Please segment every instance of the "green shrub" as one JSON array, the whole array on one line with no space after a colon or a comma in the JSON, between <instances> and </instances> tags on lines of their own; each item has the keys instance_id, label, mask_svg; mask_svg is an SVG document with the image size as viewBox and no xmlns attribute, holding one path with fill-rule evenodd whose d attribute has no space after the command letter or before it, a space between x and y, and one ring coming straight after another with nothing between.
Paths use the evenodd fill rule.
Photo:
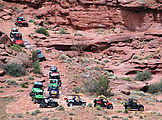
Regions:
<instances>
[{"instance_id":1,"label":"green shrub","mask_svg":"<svg viewBox=\"0 0 162 120\"><path fill-rule=\"evenodd\" d=\"M34 80L34 77L32 76L28 76L29 81L30 80Z\"/></svg>"},{"instance_id":2,"label":"green shrub","mask_svg":"<svg viewBox=\"0 0 162 120\"><path fill-rule=\"evenodd\" d=\"M66 54L61 54L63 55L59 56L59 59L64 60L66 62L72 62L72 59L67 56Z\"/></svg>"},{"instance_id":3,"label":"green shrub","mask_svg":"<svg viewBox=\"0 0 162 120\"><path fill-rule=\"evenodd\" d=\"M138 59L139 57L135 55L134 57L133 55L133 59Z\"/></svg>"},{"instance_id":4,"label":"green shrub","mask_svg":"<svg viewBox=\"0 0 162 120\"><path fill-rule=\"evenodd\" d=\"M12 47L11 45L11 49L12 49L19 52L22 51L21 46L16 44L15 43Z\"/></svg>"},{"instance_id":5,"label":"green shrub","mask_svg":"<svg viewBox=\"0 0 162 120\"><path fill-rule=\"evenodd\" d=\"M41 110L36 110L32 112L31 115L36 115L42 112L39 111Z\"/></svg>"},{"instance_id":6,"label":"green shrub","mask_svg":"<svg viewBox=\"0 0 162 120\"><path fill-rule=\"evenodd\" d=\"M27 22L34 23L35 21L31 19Z\"/></svg>"},{"instance_id":7,"label":"green shrub","mask_svg":"<svg viewBox=\"0 0 162 120\"><path fill-rule=\"evenodd\" d=\"M124 113L128 113L128 109L126 109L125 108Z\"/></svg>"},{"instance_id":8,"label":"green shrub","mask_svg":"<svg viewBox=\"0 0 162 120\"><path fill-rule=\"evenodd\" d=\"M12 64L7 64L3 66L3 69L7 71L5 72L9 75L14 76L12 77L17 77L24 76L26 73L26 68L20 64L14 63L10 63Z\"/></svg>"},{"instance_id":9,"label":"green shrub","mask_svg":"<svg viewBox=\"0 0 162 120\"><path fill-rule=\"evenodd\" d=\"M102 62L107 63L110 61L107 59L103 59Z\"/></svg>"},{"instance_id":10,"label":"green shrub","mask_svg":"<svg viewBox=\"0 0 162 120\"><path fill-rule=\"evenodd\" d=\"M145 71L141 72L138 71L135 77L136 80L143 81L147 80L151 78L151 73L149 71Z\"/></svg>"},{"instance_id":11,"label":"green shrub","mask_svg":"<svg viewBox=\"0 0 162 120\"><path fill-rule=\"evenodd\" d=\"M60 107L55 108L60 111L64 111L66 109L61 105L58 106Z\"/></svg>"},{"instance_id":12,"label":"green shrub","mask_svg":"<svg viewBox=\"0 0 162 120\"><path fill-rule=\"evenodd\" d=\"M19 85L23 88L28 88L28 85L24 83Z\"/></svg>"},{"instance_id":13,"label":"green shrub","mask_svg":"<svg viewBox=\"0 0 162 120\"><path fill-rule=\"evenodd\" d=\"M113 116L111 117L113 118L120 118L116 115L115 115Z\"/></svg>"},{"instance_id":14,"label":"green shrub","mask_svg":"<svg viewBox=\"0 0 162 120\"><path fill-rule=\"evenodd\" d=\"M92 105L94 104L90 103L89 102L88 107L92 107Z\"/></svg>"},{"instance_id":15,"label":"green shrub","mask_svg":"<svg viewBox=\"0 0 162 120\"><path fill-rule=\"evenodd\" d=\"M18 114L17 115L18 118L22 118L24 116L20 113Z\"/></svg>"},{"instance_id":16,"label":"green shrub","mask_svg":"<svg viewBox=\"0 0 162 120\"><path fill-rule=\"evenodd\" d=\"M132 77L128 77L126 78L122 78L122 80L129 81L133 81L135 79Z\"/></svg>"},{"instance_id":17,"label":"green shrub","mask_svg":"<svg viewBox=\"0 0 162 120\"><path fill-rule=\"evenodd\" d=\"M48 25L50 24L46 21L43 22Z\"/></svg>"},{"instance_id":18,"label":"green shrub","mask_svg":"<svg viewBox=\"0 0 162 120\"><path fill-rule=\"evenodd\" d=\"M2 93L4 92L0 90L0 93Z\"/></svg>"},{"instance_id":19,"label":"green shrub","mask_svg":"<svg viewBox=\"0 0 162 120\"><path fill-rule=\"evenodd\" d=\"M94 62L98 64L100 64L100 61L97 59L95 59Z\"/></svg>"},{"instance_id":20,"label":"green shrub","mask_svg":"<svg viewBox=\"0 0 162 120\"><path fill-rule=\"evenodd\" d=\"M67 34L67 31L63 28L62 27L59 31L59 34Z\"/></svg>"},{"instance_id":21,"label":"green shrub","mask_svg":"<svg viewBox=\"0 0 162 120\"><path fill-rule=\"evenodd\" d=\"M22 81L24 80L20 78L19 80L18 78L18 81Z\"/></svg>"},{"instance_id":22,"label":"green shrub","mask_svg":"<svg viewBox=\"0 0 162 120\"><path fill-rule=\"evenodd\" d=\"M76 33L73 35L78 36L84 36L80 33Z\"/></svg>"},{"instance_id":23,"label":"green shrub","mask_svg":"<svg viewBox=\"0 0 162 120\"><path fill-rule=\"evenodd\" d=\"M47 28L41 27L39 28L37 28L35 32L38 33L46 35L44 36L49 36L49 34L47 30L45 29Z\"/></svg>"},{"instance_id":24,"label":"green shrub","mask_svg":"<svg viewBox=\"0 0 162 120\"><path fill-rule=\"evenodd\" d=\"M99 95L107 95L107 90L109 87L109 81L107 77L105 76L99 76L98 80L96 84L96 93Z\"/></svg>"},{"instance_id":25,"label":"green shrub","mask_svg":"<svg viewBox=\"0 0 162 120\"><path fill-rule=\"evenodd\" d=\"M148 91L147 89L148 92L153 94L154 93L162 92L162 80L161 82L156 84L152 84L148 86Z\"/></svg>"},{"instance_id":26,"label":"green shrub","mask_svg":"<svg viewBox=\"0 0 162 120\"><path fill-rule=\"evenodd\" d=\"M40 65L39 61L35 61L37 62L33 62L33 72L36 74L40 74Z\"/></svg>"},{"instance_id":27,"label":"green shrub","mask_svg":"<svg viewBox=\"0 0 162 120\"><path fill-rule=\"evenodd\" d=\"M101 106L96 106L95 108L100 111L102 110Z\"/></svg>"},{"instance_id":28,"label":"green shrub","mask_svg":"<svg viewBox=\"0 0 162 120\"><path fill-rule=\"evenodd\" d=\"M84 83L85 91L91 93L92 94L97 93L95 94L99 95L111 96L111 91L109 90L108 92L107 90L109 87L109 81L107 77L102 75L100 76L99 76L97 80L91 79L87 79L89 80L82 83Z\"/></svg>"},{"instance_id":29,"label":"green shrub","mask_svg":"<svg viewBox=\"0 0 162 120\"><path fill-rule=\"evenodd\" d=\"M24 92L24 90L17 90L17 92Z\"/></svg>"},{"instance_id":30,"label":"green shrub","mask_svg":"<svg viewBox=\"0 0 162 120\"><path fill-rule=\"evenodd\" d=\"M73 90L73 92L77 93L81 93L82 91L82 89L81 88L77 86L77 88L76 86Z\"/></svg>"},{"instance_id":31,"label":"green shrub","mask_svg":"<svg viewBox=\"0 0 162 120\"><path fill-rule=\"evenodd\" d=\"M32 51L32 61L35 62L38 60L37 53L37 51Z\"/></svg>"},{"instance_id":32,"label":"green shrub","mask_svg":"<svg viewBox=\"0 0 162 120\"><path fill-rule=\"evenodd\" d=\"M4 86L0 86L0 88L4 88Z\"/></svg>"}]
</instances>

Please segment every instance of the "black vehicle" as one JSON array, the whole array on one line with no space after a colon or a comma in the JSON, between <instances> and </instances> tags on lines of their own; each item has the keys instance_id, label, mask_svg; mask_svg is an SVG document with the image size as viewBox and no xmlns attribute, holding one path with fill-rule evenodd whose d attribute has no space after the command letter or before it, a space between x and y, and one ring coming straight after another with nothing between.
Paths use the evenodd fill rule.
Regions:
<instances>
[{"instance_id":1,"label":"black vehicle","mask_svg":"<svg viewBox=\"0 0 162 120\"><path fill-rule=\"evenodd\" d=\"M58 86L56 87L51 87L49 93L49 97L52 98L57 98L58 100L59 96L59 87Z\"/></svg>"},{"instance_id":2,"label":"black vehicle","mask_svg":"<svg viewBox=\"0 0 162 120\"><path fill-rule=\"evenodd\" d=\"M41 50L39 49L37 50L36 51L37 57L40 62L42 61L46 61L46 59L44 55L43 55Z\"/></svg>"},{"instance_id":3,"label":"black vehicle","mask_svg":"<svg viewBox=\"0 0 162 120\"><path fill-rule=\"evenodd\" d=\"M81 100L80 95L69 95L72 97L70 99L66 98L65 99L67 103L68 108L69 107L76 106L86 106L86 102Z\"/></svg>"},{"instance_id":4,"label":"black vehicle","mask_svg":"<svg viewBox=\"0 0 162 120\"><path fill-rule=\"evenodd\" d=\"M144 106L138 103L139 102L135 99L128 99L128 102L124 102L123 105L125 108L126 109L128 110L137 109L140 111L144 111Z\"/></svg>"},{"instance_id":5,"label":"black vehicle","mask_svg":"<svg viewBox=\"0 0 162 120\"><path fill-rule=\"evenodd\" d=\"M18 17L15 23L16 26L24 27L28 27L29 26L27 22L24 17Z\"/></svg>"},{"instance_id":6,"label":"black vehicle","mask_svg":"<svg viewBox=\"0 0 162 120\"><path fill-rule=\"evenodd\" d=\"M54 100L48 99L50 98L46 98L43 100L42 101L39 106L40 108L44 108L50 106L53 108L59 106L58 102Z\"/></svg>"},{"instance_id":7,"label":"black vehicle","mask_svg":"<svg viewBox=\"0 0 162 120\"><path fill-rule=\"evenodd\" d=\"M108 109L113 109L113 104L108 101L109 100L102 98L98 98L100 99L95 99L94 102L94 107L98 106L105 107Z\"/></svg>"}]
</instances>

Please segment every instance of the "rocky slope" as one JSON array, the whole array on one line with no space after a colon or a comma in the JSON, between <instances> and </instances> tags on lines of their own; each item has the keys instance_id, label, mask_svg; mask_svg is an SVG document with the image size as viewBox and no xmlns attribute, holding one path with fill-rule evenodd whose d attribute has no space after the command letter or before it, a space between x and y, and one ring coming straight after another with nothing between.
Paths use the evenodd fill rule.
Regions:
<instances>
[{"instance_id":1,"label":"rocky slope","mask_svg":"<svg viewBox=\"0 0 162 120\"><path fill-rule=\"evenodd\" d=\"M8 19L12 18L5 15L8 13L14 17L13 9L17 9L17 12L22 12L16 8L19 6L23 7L26 12L27 15L32 15L32 17L44 20L51 24L60 25L65 25L69 27L71 27L75 29L82 29L82 30L95 28L118 29L136 31L145 31L149 29L150 28L157 28L161 25L162 17L162 11L161 13L162 8L161 1L157 0L50 0L52 1L44 0L39 1L35 0L4 0L7 6L9 4L8 9L9 8L13 8L9 10L3 9L0 15L3 19ZM13 4L10 4L7 2L12 2ZM14 2L16 3L15 5Z\"/></svg>"}]
</instances>

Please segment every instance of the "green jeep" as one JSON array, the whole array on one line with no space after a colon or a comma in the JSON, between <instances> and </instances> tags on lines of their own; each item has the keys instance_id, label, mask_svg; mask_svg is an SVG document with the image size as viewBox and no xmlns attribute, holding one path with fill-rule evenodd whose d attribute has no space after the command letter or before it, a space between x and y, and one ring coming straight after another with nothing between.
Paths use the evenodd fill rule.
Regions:
<instances>
[{"instance_id":1,"label":"green jeep","mask_svg":"<svg viewBox=\"0 0 162 120\"><path fill-rule=\"evenodd\" d=\"M30 93L30 97L33 97L36 91L39 90L43 90L42 87L43 89L43 84L40 82L34 82L32 90Z\"/></svg>"},{"instance_id":2,"label":"green jeep","mask_svg":"<svg viewBox=\"0 0 162 120\"><path fill-rule=\"evenodd\" d=\"M37 102L39 105L42 101L43 100L44 100L43 90L35 90L35 92L32 98L32 102L33 100L35 105Z\"/></svg>"},{"instance_id":3,"label":"green jeep","mask_svg":"<svg viewBox=\"0 0 162 120\"><path fill-rule=\"evenodd\" d=\"M55 88L60 87L60 80L58 79L50 79L50 82L48 87L48 91L50 91L51 88Z\"/></svg>"}]
</instances>

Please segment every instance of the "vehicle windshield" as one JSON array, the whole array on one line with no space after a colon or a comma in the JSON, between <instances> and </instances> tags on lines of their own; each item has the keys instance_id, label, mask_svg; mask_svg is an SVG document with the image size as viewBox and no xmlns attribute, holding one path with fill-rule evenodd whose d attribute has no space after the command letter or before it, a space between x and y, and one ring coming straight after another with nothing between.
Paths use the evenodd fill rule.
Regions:
<instances>
[{"instance_id":1,"label":"vehicle windshield","mask_svg":"<svg viewBox=\"0 0 162 120\"><path fill-rule=\"evenodd\" d=\"M53 72L58 72L58 70L56 69L54 70L50 70Z\"/></svg>"},{"instance_id":2,"label":"vehicle windshield","mask_svg":"<svg viewBox=\"0 0 162 120\"><path fill-rule=\"evenodd\" d=\"M36 95L43 95L43 92L36 92Z\"/></svg>"},{"instance_id":3,"label":"vehicle windshield","mask_svg":"<svg viewBox=\"0 0 162 120\"><path fill-rule=\"evenodd\" d=\"M40 85L34 84L33 88L38 88L42 89L42 85Z\"/></svg>"},{"instance_id":4,"label":"vehicle windshield","mask_svg":"<svg viewBox=\"0 0 162 120\"><path fill-rule=\"evenodd\" d=\"M18 32L18 30L17 29L13 29L12 32Z\"/></svg>"},{"instance_id":5,"label":"vehicle windshield","mask_svg":"<svg viewBox=\"0 0 162 120\"><path fill-rule=\"evenodd\" d=\"M57 81L55 80L51 80L50 83L57 83Z\"/></svg>"},{"instance_id":6,"label":"vehicle windshield","mask_svg":"<svg viewBox=\"0 0 162 120\"><path fill-rule=\"evenodd\" d=\"M25 21L25 18L19 18L20 21Z\"/></svg>"},{"instance_id":7,"label":"vehicle windshield","mask_svg":"<svg viewBox=\"0 0 162 120\"><path fill-rule=\"evenodd\" d=\"M60 79L60 76L50 76L50 79Z\"/></svg>"}]
</instances>

